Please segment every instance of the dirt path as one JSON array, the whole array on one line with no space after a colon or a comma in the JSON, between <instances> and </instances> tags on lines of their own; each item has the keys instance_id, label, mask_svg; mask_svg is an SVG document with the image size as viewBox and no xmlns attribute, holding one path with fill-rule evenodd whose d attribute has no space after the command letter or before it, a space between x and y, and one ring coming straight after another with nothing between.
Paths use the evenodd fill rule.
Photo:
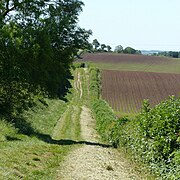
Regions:
<instances>
[{"instance_id":1,"label":"dirt path","mask_svg":"<svg viewBox=\"0 0 180 180\"><path fill-rule=\"evenodd\" d=\"M128 161L123 157L120 154L116 149L108 147L104 147L103 145L99 144L97 132L95 130L95 122L91 115L90 111L87 107L83 106L82 111L80 118L81 128L81 135L86 143L76 148L66 159L58 172L58 178L56 179L63 180L61 179L68 180L123 180L142 179L137 176L133 171Z\"/></svg>"},{"instance_id":2,"label":"dirt path","mask_svg":"<svg viewBox=\"0 0 180 180\"><path fill-rule=\"evenodd\" d=\"M79 71L77 75L77 79L74 83L74 86L75 90L80 92L79 95L80 93L80 98L82 98L82 92L83 94L82 88L82 84L80 78L81 77Z\"/></svg>"}]
</instances>

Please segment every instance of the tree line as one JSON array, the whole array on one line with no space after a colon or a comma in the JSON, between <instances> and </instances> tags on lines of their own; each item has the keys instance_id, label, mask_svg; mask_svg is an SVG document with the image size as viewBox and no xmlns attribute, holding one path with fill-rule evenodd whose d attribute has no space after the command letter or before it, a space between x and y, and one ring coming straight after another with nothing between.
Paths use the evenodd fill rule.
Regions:
<instances>
[{"instance_id":1,"label":"tree line","mask_svg":"<svg viewBox=\"0 0 180 180\"><path fill-rule=\"evenodd\" d=\"M177 51L164 51L156 53L155 53L152 55L159 56L163 56L175 58L180 58L180 50L179 52Z\"/></svg>"},{"instance_id":2,"label":"tree line","mask_svg":"<svg viewBox=\"0 0 180 180\"><path fill-rule=\"evenodd\" d=\"M96 39L94 39L92 43L89 44L88 50L91 52L113 52L117 53L132 54L141 54L141 51L139 50L135 50L134 48L130 47L123 48L121 45L116 46L113 51L112 48L110 45L102 44Z\"/></svg>"},{"instance_id":3,"label":"tree line","mask_svg":"<svg viewBox=\"0 0 180 180\"><path fill-rule=\"evenodd\" d=\"M0 3L0 116L12 116L21 112L29 107L33 106L38 98L41 102L44 97L58 98L62 96L67 90L70 85L68 80L71 76L70 69L75 55L79 49L87 48L88 44L88 38L91 32L79 27L77 24L79 14L82 10L83 3L79 0L38 0L2 0Z\"/></svg>"}]
</instances>

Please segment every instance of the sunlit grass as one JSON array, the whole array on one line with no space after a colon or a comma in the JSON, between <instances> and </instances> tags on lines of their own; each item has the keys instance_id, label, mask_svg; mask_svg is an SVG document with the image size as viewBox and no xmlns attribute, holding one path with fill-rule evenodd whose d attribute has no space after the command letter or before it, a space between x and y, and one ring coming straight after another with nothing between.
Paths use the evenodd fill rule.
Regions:
<instances>
[{"instance_id":1,"label":"sunlit grass","mask_svg":"<svg viewBox=\"0 0 180 180\"><path fill-rule=\"evenodd\" d=\"M72 149L72 145L59 145L51 143L45 142L47 140L40 139L41 136L46 135L50 138L55 125L59 119L66 108L65 102L58 100L47 100L48 106L47 107L40 105L24 113L23 117L25 121L29 123L32 127L35 133L28 136L18 133L18 129L14 129L13 124L0 120L0 131L1 129L0 138L0 179L55 179L56 172L65 155Z\"/></svg>"},{"instance_id":2,"label":"sunlit grass","mask_svg":"<svg viewBox=\"0 0 180 180\"><path fill-rule=\"evenodd\" d=\"M35 129L40 133L48 134L52 134L54 127L67 107L67 103L58 99L57 100L53 99L52 100L48 99L46 99L46 101L48 105L47 107L43 106L42 105L37 108L34 108L28 111L23 114L23 118L25 118L27 122L29 122L32 126Z\"/></svg>"},{"instance_id":3,"label":"sunlit grass","mask_svg":"<svg viewBox=\"0 0 180 180\"><path fill-rule=\"evenodd\" d=\"M0 118L0 180L13 179L56 179L57 172L62 162L67 154L73 149L79 146L78 143L73 143L73 140L77 141L81 140L80 133L80 124L79 119L81 111L82 100L79 97L78 91L71 89L71 93L69 93L66 97L68 101L67 102L57 99L46 99L47 106L43 105L39 102L36 106L22 114L20 118L19 116L13 125L12 121L8 122ZM71 80L72 84L78 79L75 76L75 80ZM62 129L57 125L63 126ZM61 122L64 118L64 123Z\"/></svg>"},{"instance_id":4,"label":"sunlit grass","mask_svg":"<svg viewBox=\"0 0 180 180\"><path fill-rule=\"evenodd\" d=\"M28 138L24 141L19 141L7 142L1 143L0 148L1 153L0 154L0 179L53 179L56 177L55 176L57 168L62 160L69 150L70 150L71 146L63 146L48 144L39 140L35 138Z\"/></svg>"}]
</instances>

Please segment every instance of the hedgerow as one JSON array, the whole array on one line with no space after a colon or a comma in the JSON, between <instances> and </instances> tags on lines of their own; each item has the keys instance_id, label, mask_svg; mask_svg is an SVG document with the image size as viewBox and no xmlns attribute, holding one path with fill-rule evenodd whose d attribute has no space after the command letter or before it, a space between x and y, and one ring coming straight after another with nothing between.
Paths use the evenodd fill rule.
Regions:
<instances>
[{"instance_id":1,"label":"hedgerow","mask_svg":"<svg viewBox=\"0 0 180 180\"><path fill-rule=\"evenodd\" d=\"M113 111L107 103L99 97L97 92L100 91L99 80L99 75L96 75L100 72L96 68L92 69L91 67L90 75L91 79L90 83L91 99L91 104L92 110L97 122L97 129L101 135L103 139L110 142L113 146L118 147L124 147L136 160L140 161L145 164L161 179L174 179L172 180L180 179L180 127L180 98L176 98L173 96L157 105L153 108L150 108L149 102L145 100L142 107L141 113L132 119L125 117L119 119L114 115Z\"/></svg>"},{"instance_id":2,"label":"hedgerow","mask_svg":"<svg viewBox=\"0 0 180 180\"><path fill-rule=\"evenodd\" d=\"M90 80L89 84L90 96L91 108L94 116L96 120L97 129L98 131L101 135L104 140L107 140L111 131L110 129L113 125L113 121L115 118L115 116L112 109L110 107L105 101L100 98L100 73L99 69L96 68L91 65L89 68Z\"/></svg>"}]
</instances>

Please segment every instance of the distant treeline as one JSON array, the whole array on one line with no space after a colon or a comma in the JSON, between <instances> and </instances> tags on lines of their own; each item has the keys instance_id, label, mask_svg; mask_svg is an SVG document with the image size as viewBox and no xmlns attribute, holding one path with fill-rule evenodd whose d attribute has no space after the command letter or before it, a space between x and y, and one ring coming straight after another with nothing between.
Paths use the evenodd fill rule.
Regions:
<instances>
[{"instance_id":1,"label":"distant treeline","mask_svg":"<svg viewBox=\"0 0 180 180\"><path fill-rule=\"evenodd\" d=\"M135 50L134 48L130 47L123 48L121 45L117 45L113 51L112 48L112 47L108 45L99 43L100 42L96 39L94 39L92 43L89 43L88 50L90 52L113 52L117 53L132 54L141 54L141 51L139 50Z\"/></svg>"},{"instance_id":2,"label":"distant treeline","mask_svg":"<svg viewBox=\"0 0 180 180\"><path fill-rule=\"evenodd\" d=\"M177 51L165 51L161 52L155 53L153 55L159 56L163 56L175 58L180 58L180 50L179 52Z\"/></svg>"}]
</instances>

